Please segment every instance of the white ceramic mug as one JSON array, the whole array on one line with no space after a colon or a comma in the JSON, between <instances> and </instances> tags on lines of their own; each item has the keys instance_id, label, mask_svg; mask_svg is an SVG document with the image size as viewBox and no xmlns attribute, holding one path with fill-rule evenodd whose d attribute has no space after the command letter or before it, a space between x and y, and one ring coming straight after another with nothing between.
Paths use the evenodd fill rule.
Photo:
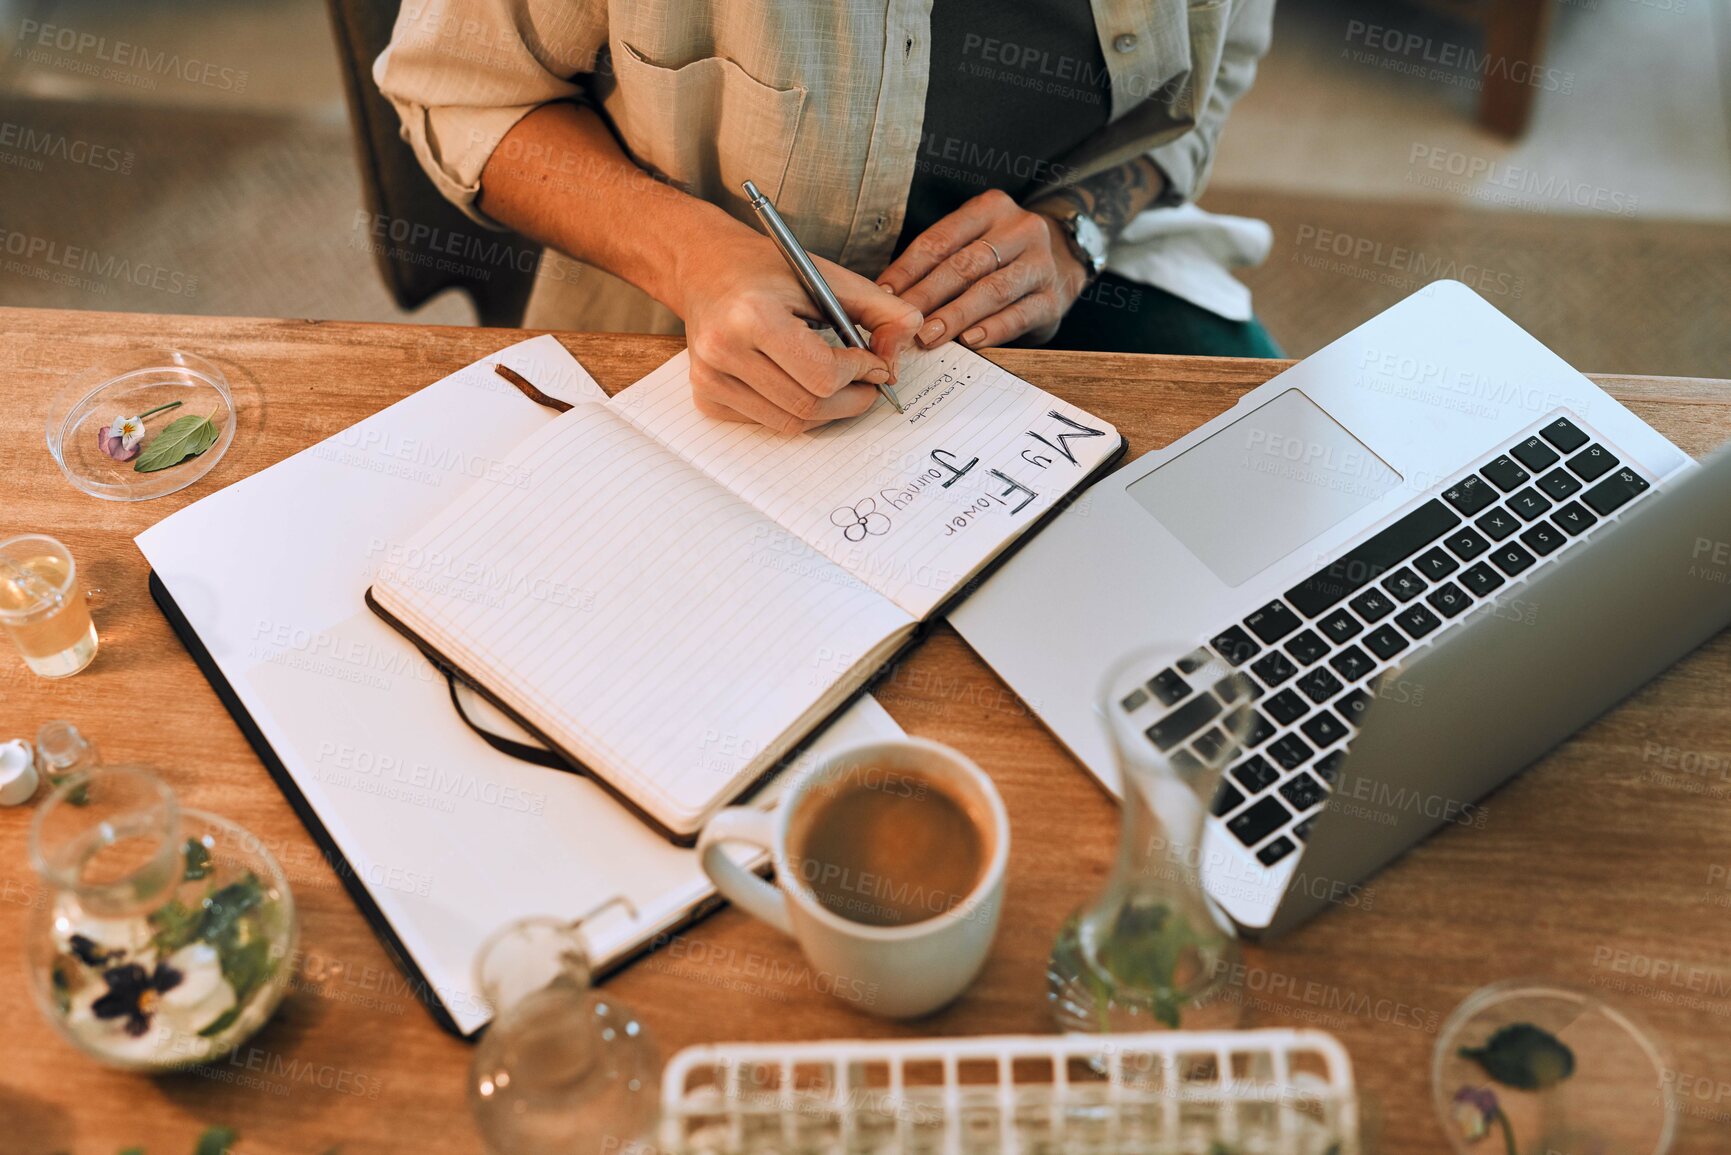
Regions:
<instances>
[{"instance_id":1,"label":"white ceramic mug","mask_svg":"<svg viewBox=\"0 0 1731 1155\"><path fill-rule=\"evenodd\" d=\"M789 784L773 811L736 807L720 811L703 829L698 845L702 865L721 893L737 906L795 938L826 987L865 1010L893 1018L916 1017L936 1010L958 997L982 968L996 931L1002 903L1009 845L1009 825L1003 802L989 779L972 761L951 748L918 737L860 743L835 752ZM984 866L971 891L960 901L920 921L885 926L853 921L822 906L791 861L788 843L791 819L806 806L824 804L823 790L864 772L902 775L930 783L958 802L979 831ZM777 882L771 884L739 864L722 849L730 841L766 848L772 857Z\"/></svg>"}]
</instances>

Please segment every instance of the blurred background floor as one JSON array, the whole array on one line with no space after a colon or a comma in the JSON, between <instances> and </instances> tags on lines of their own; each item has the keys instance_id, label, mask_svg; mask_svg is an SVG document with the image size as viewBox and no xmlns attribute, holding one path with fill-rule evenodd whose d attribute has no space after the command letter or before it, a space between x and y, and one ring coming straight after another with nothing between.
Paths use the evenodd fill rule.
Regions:
<instances>
[{"instance_id":1,"label":"blurred background floor","mask_svg":"<svg viewBox=\"0 0 1731 1155\"><path fill-rule=\"evenodd\" d=\"M1465 76L1441 82L1412 74L1413 58L1369 44L1362 27L1378 24L1433 44L1476 45L1478 32L1429 7L1383 0L1280 0L1275 45L1254 88L1228 122L1205 207L1269 220L1276 246L1264 266L1242 272L1270 329L1291 355L1306 355L1438 275L1463 279L1582 370L1731 376L1731 23L1726 0L1571 0L1557 5L1542 59L1555 87L1536 92L1532 123L1520 142L1504 142L1474 125L1477 91ZM37 246L79 246L96 252L98 273L59 277L53 262L0 254L0 304L382 320L407 319L381 287L358 215L361 196L337 66L321 0L0 0L0 228ZM413 315L419 322L473 323L469 302L448 294ZM143 49L142 61L173 55L199 70L112 63L119 41ZM104 40L105 50L41 48L42 28Z\"/></svg>"}]
</instances>

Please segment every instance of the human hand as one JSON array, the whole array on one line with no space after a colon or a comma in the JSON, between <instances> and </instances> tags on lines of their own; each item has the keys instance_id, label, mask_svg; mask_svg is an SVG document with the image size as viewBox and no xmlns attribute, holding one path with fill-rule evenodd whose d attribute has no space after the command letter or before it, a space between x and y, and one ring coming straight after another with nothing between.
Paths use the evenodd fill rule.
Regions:
<instances>
[{"instance_id":1,"label":"human hand","mask_svg":"<svg viewBox=\"0 0 1731 1155\"><path fill-rule=\"evenodd\" d=\"M710 417L759 423L787 435L866 412L877 398L876 384L894 382L897 359L911 346L922 317L914 307L854 273L813 254L812 258L850 316L871 332L871 351L832 347L806 320L824 320L772 241L742 224L685 251L678 274L679 294L674 307L686 323L694 402L699 411Z\"/></svg>"},{"instance_id":2,"label":"human hand","mask_svg":"<svg viewBox=\"0 0 1731 1155\"><path fill-rule=\"evenodd\" d=\"M1088 280L1087 271L1072 252L1056 220L1024 208L1002 191L993 189L976 196L920 234L880 276L877 282L926 317L916 339L926 348L954 336L972 348L1000 345L1019 339L1034 345L1050 339Z\"/></svg>"}]
</instances>

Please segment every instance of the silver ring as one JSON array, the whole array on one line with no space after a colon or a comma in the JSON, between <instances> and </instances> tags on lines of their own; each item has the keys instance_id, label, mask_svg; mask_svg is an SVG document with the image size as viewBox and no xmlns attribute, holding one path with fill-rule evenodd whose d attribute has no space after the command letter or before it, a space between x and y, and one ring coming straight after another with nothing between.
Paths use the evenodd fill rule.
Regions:
<instances>
[{"instance_id":1,"label":"silver ring","mask_svg":"<svg viewBox=\"0 0 1731 1155\"><path fill-rule=\"evenodd\" d=\"M994 271L1000 270L1003 267L1001 257L998 251L990 241L983 237L978 240L987 246L993 254L996 267Z\"/></svg>"}]
</instances>

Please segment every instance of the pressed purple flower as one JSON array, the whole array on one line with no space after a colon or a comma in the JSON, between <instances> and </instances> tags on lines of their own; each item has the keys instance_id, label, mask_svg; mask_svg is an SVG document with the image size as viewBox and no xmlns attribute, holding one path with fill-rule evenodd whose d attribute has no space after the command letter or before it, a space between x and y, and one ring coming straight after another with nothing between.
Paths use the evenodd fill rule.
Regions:
<instances>
[{"instance_id":1,"label":"pressed purple flower","mask_svg":"<svg viewBox=\"0 0 1731 1155\"><path fill-rule=\"evenodd\" d=\"M1495 1092L1487 1087L1476 1087L1467 1085L1461 1087L1453 1098L1450 1116L1463 1139L1469 1143L1478 1141L1488 1136L1492 1124L1500 1113L1500 1106Z\"/></svg>"},{"instance_id":2,"label":"pressed purple flower","mask_svg":"<svg viewBox=\"0 0 1731 1155\"><path fill-rule=\"evenodd\" d=\"M111 968L102 975L109 989L90 1005L95 1018L105 1020L126 1017L125 1032L135 1037L143 1035L148 1029L160 995L177 987L182 981L182 973L165 962L158 962L153 971L148 971L141 965L134 963Z\"/></svg>"},{"instance_id":3,"label":"pressed purple flower","mask_svg":"<svg viewBox=\"0 0 1731 1155\"><path fill-rule=\"evenodd\" d=\"M130 461L140 455L147 430L144 423L145 418L180 406L181 402L175 401L156 407L136 416L117 416L111 424L98 427L97 432L98 447L106 455L117 461Z\"/></svg>"},{"instance_id":4,"label":"pressed purple flower","mask_svg":"<svg viewBox=\"0 0 1731 1155\"><path fill-rule=\"evenodd\" d=\"M100 426L97 431L98 445L104 454L118 461L129 461L137 457L142 449L143 423L139 417L119 417L110 425Z\"/></svg>"}]
</instances>

